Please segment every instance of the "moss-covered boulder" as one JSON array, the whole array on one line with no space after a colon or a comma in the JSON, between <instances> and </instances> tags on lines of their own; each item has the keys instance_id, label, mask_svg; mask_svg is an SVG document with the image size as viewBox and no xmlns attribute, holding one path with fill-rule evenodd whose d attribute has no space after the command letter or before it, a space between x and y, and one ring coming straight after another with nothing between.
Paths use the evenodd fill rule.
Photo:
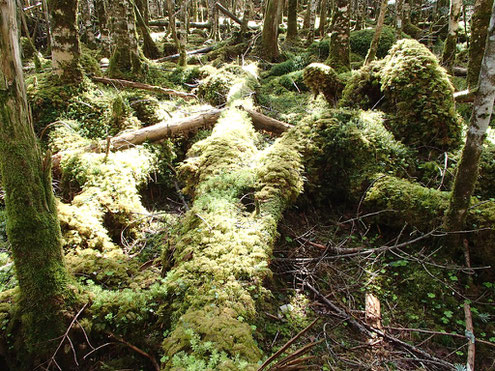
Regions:
<instances>
[{"instance_id":1,"label":"moss-covered boulder","mask_svg":"<svg viewBox=\"0 0 495 371\"><path fill-rule=\"evenodd\" d=\"M333 68L321 63L312 63L304 69L303 77L305 85L309 87L312 92L316 96L320 93L324 95L325 99L331 104L335 104L340 97L344 86L344 84Z\"/></svg>"}]
</instances>

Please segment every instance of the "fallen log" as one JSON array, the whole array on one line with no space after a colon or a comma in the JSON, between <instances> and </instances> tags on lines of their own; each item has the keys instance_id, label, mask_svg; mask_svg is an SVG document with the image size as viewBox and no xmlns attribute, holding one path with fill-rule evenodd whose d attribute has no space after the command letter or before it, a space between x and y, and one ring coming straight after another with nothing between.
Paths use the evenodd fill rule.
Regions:
<instances>
[{"instance_id":1,"label":"fallen log","mask_svg":"<svg viewBox=\"0 0 495 371\"><path fill-rule=\"evenodd\" d=\"M240 25L242 25L242 21L226 8L224 6L217 2L216 5L216 6L220 11L226 15L231 19Z\"/></svg>"},{"instance_id":2,"label":"fallen log","mask_svg":"<svg viewBox=\"0 0 495 371\"><path fill-rule=\"evenodd\" d=\"M163 88L158 86L150 85L143 83L126 80L118 79L114 79L94 76L90 78L95 82L101 83L114 86L116 88L131 88L152 91L156 93L173 96L177 96L185 99L189 99L196 98L195 94L169 89Z\"/></svg>"},{"instance_id":3,"label":"fallen log","mask_svg":"<svg viewBox=\"0 0 495 371\"><path fill-rule=\"evenodd\" d=\"M196 54L205 53L214 50L214 46L210 46L187 52L186 53L187 56ZM167 56L166 56L156 60L154 61L159 63L162 62L169 60L178 59L180 55L181 54L175 54Z\"/></svg>"},{"instance_id":4,"label":"fallen log","mask_svg":"<svg viewBox=\"0 0 495 371\"><path fill-rule=\"evenodd\" d=\"M162 19L158 19L160 20L153 20L149 21L148 25L150 26L159 27L168 27L170 21ZM190 22L189 24L191 28L204 29L210 29L210 24L206 22ZM255 26L251 25L247 26L251 30L256 30L260 29L260 26L256 25ZM219 25L220 29L226 29L227 27L225 24L221 23ZM179 25L179 23L177 20L176 24Z\"/></svg>"},{"instance_id":5,"label":"fallen log","mask_svg":"<svg viewBox=\"0 0 495 371\"><path fill-rule=\"evenodd\" d=\"M475 91L465 90L457 92L454 93L454 98L457 103L470 103L474 101Z\"/></svg>"},{"instance_id":6,"label":"fallen log","mask_svg":"<svg viewBox=\"0 0 495 371\"><path fill-rule=\"evenodd\" d=\"M164 121L154 125L146 127L133 131L124 133L118 136L108 139L102 140L98 143L82 149L83 152L89 152L112 151L124 150L147 142L154 142L181 134L185 134L203 128L212 127L217 121L224 109L212 109L206 112L182 119ZM252 109L242 107L243 110L247 112L251 119L254 127L259 130L267 131L276 134L280 134L290 129L292 125L268 117ZM52 164L55 169L59 167L61 158L67 153L60 152L52 156Z\"/></svg>"}]
</instances>

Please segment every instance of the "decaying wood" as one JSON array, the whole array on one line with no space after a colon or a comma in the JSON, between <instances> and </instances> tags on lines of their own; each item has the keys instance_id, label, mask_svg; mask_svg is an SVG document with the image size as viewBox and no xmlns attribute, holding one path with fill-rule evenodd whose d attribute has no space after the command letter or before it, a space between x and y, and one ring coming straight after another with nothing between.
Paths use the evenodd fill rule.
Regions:
<instances>
[{"instance_id":1,"label":"decaying wood","mask_svg":"<svg viewBox=\"0 0 495 371\"><path fill-rule=\"evenodd\" d=\"M204 53L214 50L214 46L210 46L187 52L186 53L187 56L192 55ZM164 61L178 59L180 56L179 52L178 54L169 55L156 60L154 61L159 63Z\"/></svg>"},{"instance_id":2,"label":"decaying wood","mask_svg":"<svg viewBox=\"0 0 495 371\"><path fill-rule=\"evenodd\" d=\"M366 321L372 328L377 329L382 329L381 318L381 307L379 299L371 292L366 292L365 297L365 317Z\"/></svg>"},{"instance_id":3,"label":"decaying wood","mask_svg":"<svg viewBox=\"0 0 495 371\"><path fill-rule=\"evenodd\" d=\"M467 68L464 67L460 67L456 66L455 68L454 66L452 71L455 76L459 76L464 77L462 76L467 76Z\"/></svg>"},{"instance_id":4,"label":"decaying wood","mask_svg":"<svg viewBox=\"0 0 495 371\"><path fill-rule=\"evenodd\" d=\"M168 89L157 86L127 80L117 79L112 79L103 77L99 77L93 76L92 79L93 81L105 84L114 86L116 88L132 88L151 91L161 94L182 97L180 98L189 99L196 98L195 94L178 91L172 89Z\"/></svg>"},{"instance_id":5,"label":"decaying wood","mask_svg":"<svg viewBox=\"0 0 495 371\"><path fill-rule=\"evenodd\" d=\"M216 5L216 6L219 10L230 18L234 21L240 25L242 25L242 21L226 8L224 6L217 2Z\"/></svg>"},{"instance_id":6,"label":"decaying wood","mask_svg":"<svg viewBox=\"0 0 495 371\"><path fill-rule=\"evenodd\" d=\"M216 122L224 109L211 109L211 110L186 118L163 121L157 124L139 129L134 131L124 133L118 136L101 141L97 144L80 150L84 152L97 152L108 149L112 151L124 150L147 142L154 142L181 134L186 134L202 128L212 127ZM251 109L243 108L250 116L253 125L256 129L271 132L275 134L280 134L288 130L292 125L273 119ZM55 169L59 168L60 162L65 152L60 152L52 156L52 165Z\"/></svg>"},{"instance_id":7,"label":"decaying wood","mask_svg":"<svg viewBox=\"0 0 495 371\"><path fill-rule=\"evenodd\" d=\"M465 90L457 92L454 93L454 98L456 102L461 103L473 102L474 100L475 91Z\"/></svg>"}]
</instances>

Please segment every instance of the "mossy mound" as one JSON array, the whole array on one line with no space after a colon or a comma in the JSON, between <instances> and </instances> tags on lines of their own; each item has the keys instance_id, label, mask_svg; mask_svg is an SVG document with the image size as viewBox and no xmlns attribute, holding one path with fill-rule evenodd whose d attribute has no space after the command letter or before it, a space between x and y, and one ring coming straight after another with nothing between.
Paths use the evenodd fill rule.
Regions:
<instances>
[{"instance_id":1,"label":"mossy mound","mask_svg":"<svg viewBox=\"0 0 495 371\"><path fill-rule=\"evenodd\" d=\"M268 72L268 76L280 76L296 71L301 70L306 64L302 56L295 56L283 62L273 65Z\"/></svg>"},{"instance_id":2,"label":"mossy mound","mask_svg":"<svg viewBox=\"0 0 495 371\"><path fill-rule=\"evenodd\" d=\"M133 112L134 116L146 126L149 125L153 125L163 120L164 116L161 112L160 104L158 100L154 97L150 96L146 94L136 94L129 98L129 104Z\"/></svg>"},{"instance_id":3,"label":"mossy mound","mask_svg":"<svg viewBox=\"0 0 495 371\"><path fill-rule=\"evenodd\" d=\"M370 47L375 31L375 29L367 28L367 29L352 31L350 34L350 44L351 52L355 53L363 58L365 58ZM394 43L396 42L395 30L392 26L385 25L383 27L380 39L377 50L376 57L381 58L385 57L388 52Z\"/></svg>"},{"instance_id":4,"label":"mossy mound","mask_svg":"<svg viewBox=\"0 0 495 371\"><path fill-rule=\"evenodd\" d=\"M318 118L308 117L297 127L300 132L299 137L309 141L306 147L304 155L304 163L308 180L308 190L320 199L341 200L358 200L369 183L369 179L377 172L386 170L398 174L404 174L410 166L411 152L402 144L394 139L393 135L384 127L384 115L377 112L354 110L338 109L330 111Z\"/></svg>"},{"instance_id":5,"label":"mossy mound","mask_svg":"<svg viewBox=\"0 0 495 371\"><path fill-rule=\"evenodd\" d=\"M321 63L312 63L304 69L303 77L305 85L309 87L312 92L316 96L320 93L324 95L325 99L331 104L335 104L340 97L344 86L344 84L333 68Z\"/></svg>"},{"instance_id":6,"label":"mossy mound","mask_svg":"<svg viewBox=\"0 0 495 371\"><path fill-rule=\"evenodd\" d=\"M461 142L462 126L462 120L456 112L452 86L444 69L440 67L437 58L424 46L415 40L405 39L397 42L384 60L374 62L368 66L364 66L358 71L354 73L344 91L341 106L368 108L374 108L378 107L388 114L389 121L387 125L398 140L427 154L432 150L439 151L452 151L458 149Z\"/></svg>"},{"instance_id":7,"label":"mossy mound","mask_svg":"<svg viewBox=\"0 0 495 371\"><path fill-rule=\"evenodd\" d=\"M395 136L410 146L419 147L432 147L438 150L445 151L457 149L461 142L462 127L461 119L456 112L453 94L454 90L444 69L440 67L437 59L425 46L414 40L403 39L395 44L386 59L381 76L382 91L384 92L388 111L394 111L394 117L390 123L390 127Z\"/></svg>"}]
</instances>

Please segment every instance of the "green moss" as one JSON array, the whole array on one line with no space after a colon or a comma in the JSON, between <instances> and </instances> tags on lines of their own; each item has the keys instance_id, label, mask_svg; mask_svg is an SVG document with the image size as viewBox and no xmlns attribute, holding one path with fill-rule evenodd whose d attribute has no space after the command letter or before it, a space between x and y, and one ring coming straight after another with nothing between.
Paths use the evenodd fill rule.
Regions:
<instances>
[{"instance_id":1,"label":"green moss","mask_svg":"<svg viewBox=\"0 0 495 371\"><path fill-rule=\"evenodd\" d=\"M383 67L383 61L374 61L369 64L360 68L359 70L353 71L342 93L342 98L339 103L339 106L366 109L370 109L378 107L383 95L381 91L381 78L380 74Z\"/></svg>"},{"instance_id":2,"label":"green moss","mask_svg":"<svg viewBox=\"0 0 495 371\"><path fill-rule=\"evenodd\" d=\"M306 86L308 86L315 96L322 93L329 104L335 104L339 98L345 85L333 68L321 63L312 63L304 69L304 73L303 77Z\"/></svg>"},{"instance_id":3,"label":"green moss","mask_svg":"<svg viewBox=\"0 0 495 371\"><path fill-rule=\"evenodd\" d=\"M276 64L272 66L268 73L269 76L280 76L302 69L305 65L303 57L299 56L291 58L286 61Z\"/></svg>"},{"instance_id":4,"label":"green moss","mask_svg":"<svg viewBox=\"0 0 495 371\"><path fill-rule=\"evenodd\" d=\"M375 32L375 30L370 28L360 30L352 31L350 35L350 42L351 52L355 53L363 58L367 57L366 56ZM381 58L385 57L389 50L396 41L395 33L395 29L393 27L385 25L383 28L378 46L376 57Z\"/></svg>"}]
</instances>

